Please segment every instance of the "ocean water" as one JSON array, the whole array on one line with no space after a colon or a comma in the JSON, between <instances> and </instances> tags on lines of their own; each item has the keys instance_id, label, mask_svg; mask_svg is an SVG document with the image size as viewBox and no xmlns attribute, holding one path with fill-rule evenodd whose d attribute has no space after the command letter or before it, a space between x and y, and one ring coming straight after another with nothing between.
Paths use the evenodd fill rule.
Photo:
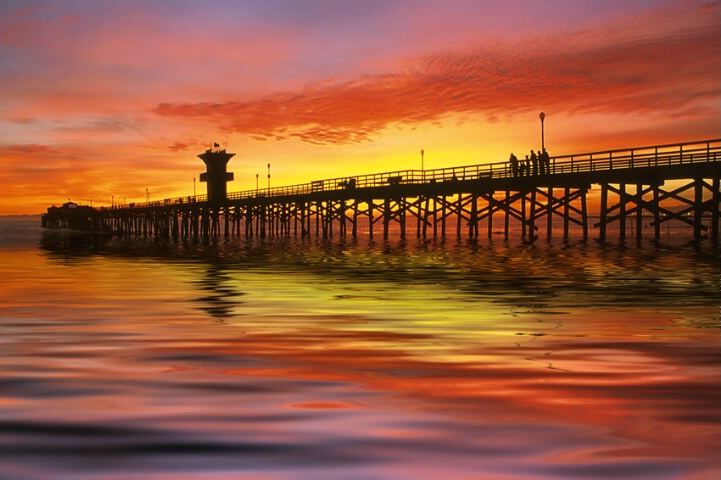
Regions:
<instances>
[{"instance_id":1,"label":"ocean water","mask_svg":"<svg viewBox=\"0 0 721 480\"><path fill-rule=\"evenodd\" d=\"M67 231L42 231L34 219L0 224L0 480L89 479L358 479L611 480L718 479L721 473L720 247L708 240L688 242L689 232L665 234L660 241L545 241L438 239L301 239L297 238L164 241L137 238L113 239Z\"/></svg>"}]
</instances>

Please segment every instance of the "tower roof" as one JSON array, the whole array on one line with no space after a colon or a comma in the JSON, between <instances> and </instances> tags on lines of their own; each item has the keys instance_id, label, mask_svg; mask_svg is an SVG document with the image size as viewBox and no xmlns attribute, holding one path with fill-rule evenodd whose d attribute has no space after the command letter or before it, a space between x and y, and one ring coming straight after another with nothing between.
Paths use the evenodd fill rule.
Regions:
<instances>
[{"instance_id":1,"label":"tower roof","mask_svg":"<svg viewBox=\"0 0 721 480\"><path fill-rule=\"evenodd\" d=\"M236 153L228 153L225 149L219 150L208 149L203 153L197 156L202 159L206 165L213 164L227 163Z\"/></svg>"}]
</instances>

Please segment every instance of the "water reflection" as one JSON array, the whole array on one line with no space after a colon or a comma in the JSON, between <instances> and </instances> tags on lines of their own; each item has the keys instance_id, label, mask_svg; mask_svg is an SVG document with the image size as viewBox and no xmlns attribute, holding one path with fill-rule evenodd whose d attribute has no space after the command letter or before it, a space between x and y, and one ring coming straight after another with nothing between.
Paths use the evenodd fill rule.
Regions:
<instances>
[{"instance_id":1,"label":"water reflection","mask_svg":"<svg viewBox=\"0 0 721 480\"><path fill-rule=\"evenodd\" d=\"M585 306L602 305L647 305L649 301L674 304L680 298L686 305L718 303L718 267L721 256L718 246L709 243L663 244L651 241L643 245L598 245L585 243L531 244L502 242L401 240L378 242L366 239L325 241L314 239L283 238L266 240L218 239L164 240L132 237L121 239L69 233L43 232L41 246L52 258L65 260L90 256L160 259L173 263L190 265L205 275L198 285L212 293L199 299L220 309L218 316L227 315L243 293L232 289L227 279L234 273L267 272L283 277L314 275L340 283L391 283L397 285L421 285L435 287L439 291L449 290L460 291L473 296L529 309L545 309L566 304ZM708 326L718 326L716 318Z\"/></svg>"},{"instance_id":2,"label":"water reflection","mask_svg":"<svg viewBox=\"0 0 721 480\"><path fill-rule=\"evenodd\" d=\"M503 242L333 241L286 239L259 241L176 242L147 239L66 239L53 234L40 236L40 247L0 249L0 272L10 288L0 290L2 345L0 391L0 478L24 479L67 478L313 478L414 479L418 478L579 479L696 479L717 476L719 469L719 424L718 249L688 245L515 244Z\"/></svg>"}]
</instances>

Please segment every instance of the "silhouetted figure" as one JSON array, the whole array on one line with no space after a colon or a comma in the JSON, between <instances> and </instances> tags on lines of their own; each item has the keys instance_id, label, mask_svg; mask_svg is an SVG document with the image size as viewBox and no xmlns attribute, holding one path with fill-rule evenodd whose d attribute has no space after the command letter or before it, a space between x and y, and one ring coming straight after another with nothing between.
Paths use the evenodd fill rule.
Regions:
<instances>
[{"instance_id":1,"label":"silhouetted figure","mask_svg":"<svg viewBox=\"0 0 721 480\"><path fill-rule=\"evenodd\" d=\"M521 165L520 166L520 176L528 175L530 171L530 162L528 154L527 156L526 154L525 159Z\"/></svg>"},{"instance_id":2,"label":"silhouetted figure","mask_svg":"<svg viewBox=\"0 0 721 480\"><path fill-rule=\"evenodd\" d=\"M542 151L540 154L540 160L543 174L550 174L550 157L548 153L544 147Z\"/></svg>"},{"instance_id":3,"label":"silhouetted figure","mask_svg":"<svg viewBox=\"0 0 721 480\"><path fill-rule=\"evenodd\" d=\"M509 159L511 165L512 175L516 178L519 174L519 162L516 156L512 153L511 152Z\"/></svg>"},{"instance_id":4,"label":"silhouetted figure","mask_svg":"<svg viewBox=\"0 0 721 480\"><path fill-rule=\"evenodd\" d=\"M535 175L534 176L538 174L538 157L534 151L535 150L530 150L531 154L530 158L532 165L532 175Z\"/></svg>"}]
</instances>

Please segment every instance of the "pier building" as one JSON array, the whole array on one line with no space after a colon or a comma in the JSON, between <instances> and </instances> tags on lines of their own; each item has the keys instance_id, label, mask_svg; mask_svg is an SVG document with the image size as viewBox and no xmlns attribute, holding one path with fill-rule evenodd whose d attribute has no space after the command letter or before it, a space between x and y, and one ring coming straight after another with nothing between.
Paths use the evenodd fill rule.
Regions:
<instances>
[{"instance_id":1,"label":"pier building","mask_svg":"<svg viewBox=\"0 0 721 480\"><path fill-rule=\"evenodd\" d=\"M227 199L227 182L235 180L233 172L227 172L227 165L229 161L235 154L233 153L227 153L225 149L219 150L219 144L215 143L212 149L207 150L198 156L206 164L206 172L200 174L199 178L201 182L207 182L207 201L215 205L223 204Z\"/></svg>"}]
</instances>

